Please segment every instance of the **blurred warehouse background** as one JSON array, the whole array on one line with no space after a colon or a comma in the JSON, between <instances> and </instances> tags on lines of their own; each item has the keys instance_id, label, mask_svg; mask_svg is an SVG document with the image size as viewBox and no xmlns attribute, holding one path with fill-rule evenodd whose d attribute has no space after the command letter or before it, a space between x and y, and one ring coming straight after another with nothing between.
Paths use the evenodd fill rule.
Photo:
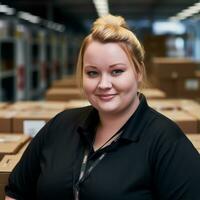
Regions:
<instances>
[{"instance_id":1,"label":"blurred warehouse background","mask_svg":"<svg viewBox=\"0 0 200 200\"><path fill-rule=\"evenodd\" d=\"M186 81L181 80L186 86L192 90L188 94L181 94L177 97L200 97L200 82L198 76L194 75L192 71L194 68L199 69L198 59L200 61L200 2L193 0L123 0L101 0L99 1L85 0L6 0L0 2L0 101L33 100L43 98L46 89L50 87L54 80L60 79L69 74L73 74L75 68L78 50L82 39L88 32L92 21L100 15L107 13L124 16L132 30L134 31L143 43L146 53L146 66L149 79L155 86L165 90L168 96L173 96L177 95L177 91L172 91L170 84L180 78L187 75L179 74L174 67L171 67L175 70L170 73L166 67L160 69L159 65L168 65L168 61L175 65L192 65L190 72L185 72L188 76ZM163 70L169 72L168 76ZM178 70L184 71L184 67ZM175 58L169 60L165 58Z\"/></svg>"},{"instance_id":2,"label":"blurred warehouse background","mask_svg":"<svg viewBox=\"0 0 200 200\"><path fill-rule=\"evenodd\" d=\"M147 98L149 105L176 122L200 153L200 2L192 0L92 0L0 0L0 199L4 199L4 189L10 173L26 148L29 140L36 135L39 130L45 123L59 112L65 109L84 106L89 104L86 99L82 96L75 79L75 71L78 52L82 40L89 31L92 22L99 16L109 13L116 15L122 15L127 21L131 29L136 33L143 45L146 52L145 63L150 86L142 91Z\"/></svg>"}]
</instances>

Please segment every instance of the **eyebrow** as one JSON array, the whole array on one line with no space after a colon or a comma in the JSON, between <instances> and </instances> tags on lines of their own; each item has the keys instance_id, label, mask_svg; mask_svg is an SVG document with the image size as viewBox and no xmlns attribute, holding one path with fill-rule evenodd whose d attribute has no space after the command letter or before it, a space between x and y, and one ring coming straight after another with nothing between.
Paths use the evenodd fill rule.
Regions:
<instances>
[{"instance_id":1,"label":"eyebrow","mask_svg":"<svg viewBox=\"0 0 200 200\"><path fill-rule=\"evenodd\" d=\"M121 65L126 66L126 64L124 63L116 63L108 66L111 68L112 68L118 65ZM84 65L84 68L90 67L93 68L98 68L96 66L92 65Z\"/></svg>"},{"instance_id":2,"label":"eyebrow","mask_svg":"<svg viewBox=\"0 0 200 200\"><path fill-rule=\"evenodd\" d=\"M111 65L108 67L112 67L110 68L117 66L117 65L121 65L126 66L126 64L124 63L116 63Z\"/></svg>"},{"instance_id":3,"label":"eyebrow","mask_svg":"<svg viewBox=\"0 0 200 200\"><path fill-rule=\"evenodd\" d=\"M84 68L98 68L96 66L90 65L83 65Z\"/></svg>"}]
</instances>

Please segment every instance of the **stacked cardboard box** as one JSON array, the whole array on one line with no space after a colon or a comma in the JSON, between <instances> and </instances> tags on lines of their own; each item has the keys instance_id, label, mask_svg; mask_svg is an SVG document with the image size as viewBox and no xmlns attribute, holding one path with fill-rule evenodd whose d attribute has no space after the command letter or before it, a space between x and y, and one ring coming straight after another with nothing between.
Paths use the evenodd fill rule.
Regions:
<instances>
[{"instance_id":1,"label":"stacked cardboard box","mask_svg":"<svg viewBox=\"0 0 200 200\"><path fill-rule=\"evenodd\" d=\"M0 135L0 136L3 146L1 146L0 151L2 151L4 155L4 156L0 162L0 199L4 200L3 199L5 198L4 189L8 181L8 178L10 173L13 169L20 159L28 144L28 141L31 139L27 136L23 135L17 135L13 134L9 135L8 134L4 135Z\"/></svg>"},{"instance_id":2,"label":"stacked cardboard box","mask_svg":"<svg viewBox=\"0 0 200 200\"><path fill-rule=\"evenodd\" d=\"M9 112L5 110L9 104L7 103L0 103L0 132L10 132L11 130L11 119L14 113L12 112L14 111L9 111Z\"/></svg>"},{"instance_id":3,"label":"stacked cardboard box","mask_svg":"<svg viewBox=\"0 0 200 200\"><path fill-rule=\"evenodd\" d=\"M15 156L11 155L12 156L5 156L0 162L0 199L4 200L5 198L5 194L4 190L6 185L7 185L8 181L8 178L11 172L14 168L15 166L18 162L20 158L19 156Z\"/></svg>"},{"instance_id":4,"label":"stacked cardboard box","mask_svg":"<svg viewBox=\"0 0 200 200\"><path fill-rule=\"evenodd\" d=\"M12 134L4 133L6 134L1 133L0 136L0 161L4 155L11 154L16 154L19 150L30 138L29 136L21 134Z\"/></svg>"},{"instance_id":5,"label":"stacked cardboard box","mask_svg":"<svg viewBox=\"0 0 200 200\"><path fill-rule=\"evenodd\" d=\"M154 86L159 88L165 91L168 97L185 98L195 98L200 97L200 77L197 76L196 71L197 71L200 64L199 62L196 62L192 60L188 59L180 58L182 59L172 58L155 58L153 59L152 68L152 75L151 79Z\"/></svg>"},{"instance_id":6,"label":"stacked cardboard box","mask_svg":"<svg viewBox=\"0 0 200 200\"><path fill-rule=\"evenodd\" d=\"M3 109L4 110L0 110L0 132L8 132L6 133L12 132L12 120L14 116L15 116L17 112L13 110Z\"/></svg>"},{"instance_id":7,"label":"stacked cardboard box","mask_svg":"<svg viewBox=\"0 0 200 200\"><path fill-rule=\"evenodd\" d=\"M57 89L52 88L52 89L47 90L45 97L45 99L49 101L49 100L52 101L68 101L74 99L82 99L84 98L82 94L81 93L80 89L76 88L55 88Z\"/></svg>"},{"instance_id":8,"label":"stacked cardboard box","mask_svg":"<svg viewBox=\"0 0 200 200\"><path fill-rule=\"evenodd\" d=\"M13 111L22 111L39 110L47 110L54 111L52 110L61 111L67 108L68 107L68 103L67 102L53 101L23 101L19 101L15 103L8 106L7 109Z\"/></svg>"},{"instance_id":9,"label":"stacked cardboard box","mask_svg":"<svg viewBox=\"0 0 200 200\"><path fill-rule=\"evenodd\" d=\"M33 137L44 124L60 112L65 109L69 109L79 107L88 106L89 102L86 100L71 100L73 101L61 102L53 102L49 101L45 102L35 102L35 104L31 105L30 109L24 109L19 111L13 116L12 123L12 131L18 133L18 132L22 132L26 134L28 134ZM15 107L19 109L20 108L20 104L22 109L24 107L24 105L20 103L17 103L12 106L12 108L16 108Z\"/></svg>"},{"instance_id":10,"label":"stacked cardboard box","mask_svg":"<svg viewBox=\"0 0 200 200\"><path fill-rule=\"evenodd\" d=\"M12 131L18 133L18 132L22 132L31 136L34 137L35 135L39 130L39 129L43 127L47 121L54 117L56 114L69 107L67 103L65 102L53 102L49 101L49 102L40 101L38 102L27 102L27 105L23 104L23 102L19 102L14 104L10 107L13 110L18 110L18 111L13 118L12 123Z\"/></svg>"},{"instance_id":11,"label":"stacked cardboard box","mask_svg":"<svg viewBox=\"0 0 200 200\"><path fill-rule=\"evenodd\" d=\"M24 101L20 102L17 102L8 106L4 109L0 110L0 132L5 132L9 133L11 132L27 133L31 133L26 131L31 130L32 130L32 134L34 131L34 133L38 131L47 121L63 110L70 107L67 102L56 102L58 101L53 102L49 101L50 102L38 101L39 102L32 101L22 102Z\"/></svg>"},{"instance_id":12,"label":"stacked cardboard box","mask_svg":"<svg viewBox=\"0 0 200 200\"><path fill-rule=\"evenodd\" d=\"M161 99L166 98L166 93L163 91L159 89L155 88L144 88L146 89L142 89L141 91L145 96L147 99Z\"/></svg>"},{"instance_id":13,"label":"stacked cardboard box","mask_svg":"<svg viewBox=\"0 0 200 200\"><path fill-rule=\"evenodd\" d=\"M181 109L189 111L192 108L196 108L200 106L196 101L189 99L165 99L157 100L151 99L149 100L148 101L149 105L156 109L157 110L179 110Z\"/></svg>"}]
</instances>

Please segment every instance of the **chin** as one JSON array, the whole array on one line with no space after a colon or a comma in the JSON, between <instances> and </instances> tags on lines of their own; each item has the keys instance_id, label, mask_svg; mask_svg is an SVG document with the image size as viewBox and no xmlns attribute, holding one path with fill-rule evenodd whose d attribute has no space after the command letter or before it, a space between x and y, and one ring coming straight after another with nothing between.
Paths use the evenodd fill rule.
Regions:
<instances>
[{"instance_id":1,"label":"chin","mask_svg":"<svg viewBox=\"0 0 200 200\"><path fill-rule=\"evenodd\" d=\"M119 107L114 107L109 106L105 107L99 107L96 109L100 112L109 114L113 113L117 113L119 111Z\"/></svg>"},{"instance_id":2,"label":"chin","mask_svg":"<svg viewBox=\"0 0 200 200\"><path fill-rule=\"evenodd\" d=\"M104 102L97 100L91 100L93 99L89 100L89 101L97 110L102 111L100 110L105 111L112 111L118 109L119 105L118 104L120 103L116 102Z\"/></svg>"}]
</instances>

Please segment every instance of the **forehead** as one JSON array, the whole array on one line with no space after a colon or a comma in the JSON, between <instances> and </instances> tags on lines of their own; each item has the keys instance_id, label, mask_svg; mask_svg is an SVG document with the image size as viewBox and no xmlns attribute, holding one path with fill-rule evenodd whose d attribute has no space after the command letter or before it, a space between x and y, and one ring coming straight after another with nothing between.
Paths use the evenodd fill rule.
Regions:
<instances>
[{"instance_id":1,"label":"forehead","mask_svg":"<svg viewBox=\"0 0 200 200\"><path fill-rule=\"evenodd\" d=\"M116 62L116 61L120 61L129 62L129 60L128 56L126 52L119 43L113 42L102 43L97 41L91 41L87 46L84 53L83 57L83 61L86 62L91 61L96 62L100 61L101 62L105 60Z\"/></svg>"}]
</instances>

